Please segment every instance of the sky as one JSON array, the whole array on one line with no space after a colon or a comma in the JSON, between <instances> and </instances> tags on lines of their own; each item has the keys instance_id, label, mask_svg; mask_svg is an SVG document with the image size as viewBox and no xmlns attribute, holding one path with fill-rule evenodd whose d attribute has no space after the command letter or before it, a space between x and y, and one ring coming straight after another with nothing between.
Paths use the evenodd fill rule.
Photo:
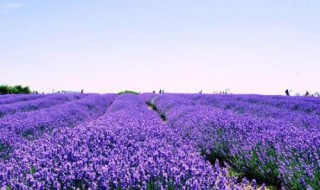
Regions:
<instances>
[{"instance_id":1,"label":"sky","mask_svg":"<svg viewBox=\"0 0 320 190\"><path fill-rule=\"evenodd\" d=\"M205 93L211 93L228 89L233 93L276 94L284 94L285 88L302 94L307 90L311 92L320 92L320 0L168 0L107 0L93 1L81 0L73 1L57 0L53 1L25 0L0 0L0 84L13 85L27 85L40 92L49 92L63 90L106 93L117 92L128 89L144 92L158 91L163 88L167 92L197 93L201 90Z\"/></svg>"}]
</instances>

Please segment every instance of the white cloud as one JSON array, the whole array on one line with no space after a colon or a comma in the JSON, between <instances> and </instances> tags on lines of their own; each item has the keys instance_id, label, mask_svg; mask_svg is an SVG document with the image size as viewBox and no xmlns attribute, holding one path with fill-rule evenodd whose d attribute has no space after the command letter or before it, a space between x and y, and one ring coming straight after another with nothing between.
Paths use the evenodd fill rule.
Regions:
<instances>
[{"instance_id":1,"label":"white cloud","mask_svg":"<svg viewBox=\"0 0 320 190\"><path fill-rule=\"evenodd\" d=\"M24 4L22 3L6 3L8 4L4 4L0 5L1 11L2 14L6 14L11 12L15 10L24 6Z\"/></svg>"}]
</instances>

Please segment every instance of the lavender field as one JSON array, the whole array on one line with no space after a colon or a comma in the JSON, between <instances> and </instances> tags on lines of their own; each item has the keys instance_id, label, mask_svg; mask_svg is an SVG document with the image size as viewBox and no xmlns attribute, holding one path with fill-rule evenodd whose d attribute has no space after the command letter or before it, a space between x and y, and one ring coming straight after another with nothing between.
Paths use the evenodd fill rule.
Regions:
<instances>
[{"instance_id":1,"label":"lavender field","mask_svg":"<svg viewBox=\"0 0 320 190\"><path fill-rule=\"evenodd\" d=\"M298 97L247 95L168 94L117 95L113 94L53 94L49 95L0 95L0 188L5 189L206 189L320 189L320 99L311 97Z\"/></svg>"}]
</instances>

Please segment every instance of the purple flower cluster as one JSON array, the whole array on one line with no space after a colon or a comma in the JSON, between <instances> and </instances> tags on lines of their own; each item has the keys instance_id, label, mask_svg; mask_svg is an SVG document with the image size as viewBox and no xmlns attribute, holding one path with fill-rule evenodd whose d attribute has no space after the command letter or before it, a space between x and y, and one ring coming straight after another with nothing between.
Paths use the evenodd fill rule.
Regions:
<instances>
[{"instance_id":1,"label":"purple flower cluster","mask_svg":"<svg viewBox=\"0 0 320 190\"><path fill-rule=\"evenodd\" d=\"M309 114L313 114L320 115L320 103L319 98L309 97L294 97L276 96L272 96L252 95L245 95L241 96L238 96L237 99L241 101L245 101L250 102L256 104L264 105L268 105L280 108L282 109L286 109L297 112L303 112Z\"/></svg>"},{"instance_id":2,"label":"purple flower cluster","mask_svg":"<svg viewBox=\"0 0 320 190\"><path fill-rule=\"evenodd\" d=\"M59 95L61 94L57 94L55 95L45 95L45 97L31 100L27 101L23 101L15 103L6 104L0 105L0 118L5 116L19 112L24 112L42 109L61 104L74 100L76 100L84 97L88 95L86 94L65 94Z\"/></svg>"},{"instance_id":3,"label":"purple flower cluster","mask_svg":"<svg viewBox=\"0 0 320 190\"><path fill-rule=\"evenodd\" d=\"M230 110L239 114L246 114L263 118L282 120L285 120L293 124L298 127L302 128L306 128L310 131L311 130L318 130L320 125L320 117L315 114L307 114L303 111L294 111L290 109L285 109L269 105L265 105L261 106L261 104L252 103L249 101L253 101L252 98L247 101L241 101L241 98L236 96L210 96L206 97L204 96L201 101L197 101L204 105L211 105L211 106L226 110ZM296 104L298 104L298 100ZM314 109L309 108L312 110ZM319 106L320 108L320 103Z\"/></svg>"},{"instance_id":4,"label":"purple flower cluster","mask_svg":"<svg viewBox=\"0 0 320 190\"><path fill-rule=\"evenodd\" d=\"M320 189L320 134L319 130L320 126L319 117L316 112L320 104L320 100L315 98L299 98L272 96L244 95L196 95L170 94L158 95L146 94L141 97L156 106L159 112L167 117L168 125L177 130L181 136L194 142L199 146L209 159L220 159L226 161L237 170L261 180L290 189L305 189L309 188Z\"/></svg>"},{"instance_id":5,"label":"purple flower cluster","mask_svg":"<svg viewBox=\"0 0 320 190\"><path fill-rule=\"evenodd\" d=\"M27 101L36 99L44 97L45 97L48 95L34 94L31 95L27 94L18 95L20 94L16 95L6 95L0 96L1 97L0 100L0 105L6 104L15 103L22 101Z\"/></svg>"},{"instance_id":6,"label":"purple flower cluster","mask_svg":"<svg viewBox=\"0 0 320 190\"><path fill-rule=\"evenodd\" d=\"M52 132L64 127L72 127L84 122L94 119L104 114L107 109L111 104L116 96L112 94L108 94L104 95L90 95L80 99L63 104L43 109L27 112L21 112L1 118L0 121L0 148L0 157L5 158L9 158L9 153L18 148L28 140L35 139L47 132Z\"/></svg>"},{"instance_id":7,"label":"purple flower cluster","mask_svg":"<svg viewBox=\"0 0 320 190\"><path fill-rule=\"evenodd\" d=\"M72 128L59 124L60 130L54 131L50 134L46 134L32 141L26 141L13 150L12 154L8 160L0 161L0 186L4 188L19 189L137 189L249 189L250 185L254 190L257 184L245 180L241 183L237 183L235 178L228 177L226 169L220 167L218 163L212 165L203 158L193 142L182 138L177 130L169 127L162 121L157 113L148 109L144 101L138 95L122 95L117 97L104 115L87 123L83 123ZM60 115L66 119L74 116L72 114L67 117ZM95 102L96 106L103 102ZM80 107L87 104L78 104ZM48 110L49 117L51 116Z\"/></svg>"}]
</instances>

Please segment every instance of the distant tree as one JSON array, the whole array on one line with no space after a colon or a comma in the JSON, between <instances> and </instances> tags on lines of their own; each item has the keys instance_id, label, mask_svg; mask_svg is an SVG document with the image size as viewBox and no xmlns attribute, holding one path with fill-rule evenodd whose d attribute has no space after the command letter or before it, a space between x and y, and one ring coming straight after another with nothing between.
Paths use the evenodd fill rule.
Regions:
<instances>
[{"instance_id":1,"label":"distant tree","mask_svg":"<svg viewBox=\"0 0 320 190\"><path fill-rule=\"evenodd\" d=\"M18 94L22 93L23 91L23 87L21 85L17 85L13 87L13 91Z\"/></svg>"},{"instance_id":2,"label":"distant tree","mask_svg":"<svg viewBox=\"0 0 320 190\"><path fill-rule=\"evenodd\" d=\"M30 88L28 86L24 87L20 86L22 85L10 86L6 85L2 85L1 87L0 85L0 94L30 94L31 92Z\"/></svg>"},{"instance_id":3,"label":"distant tree","mask_svg":"<svg viewBox=\"0 0 320 190\"><path fill-rule=\"evenodd\" d=\"M30 88L28 86L22 87L20 85L21 88L19 92L23 94L30 94L31 92Z\"/></svg>"},{"instance_id":4,"label":"distant tree","mask_svg":"<svg viewBox=\"0 0 320 190\"><path fill-rule=\"evenodd\" d=\"M130 90L124 90L126 91L122 91L118 93L118 95L127 94L133 94L137 95L141 93Z\"/></svg>"},{"instance_id":5,"label":"distant tree","mask_svg":"<svg viewBox=\"0 0 320 190\"><path fill-rule=\"evenodd\" d=\"M1 86L0 87L0 94L9 94L9 90L8 86L4 85L3 85Z\"/></svg>"}]
</instances>

